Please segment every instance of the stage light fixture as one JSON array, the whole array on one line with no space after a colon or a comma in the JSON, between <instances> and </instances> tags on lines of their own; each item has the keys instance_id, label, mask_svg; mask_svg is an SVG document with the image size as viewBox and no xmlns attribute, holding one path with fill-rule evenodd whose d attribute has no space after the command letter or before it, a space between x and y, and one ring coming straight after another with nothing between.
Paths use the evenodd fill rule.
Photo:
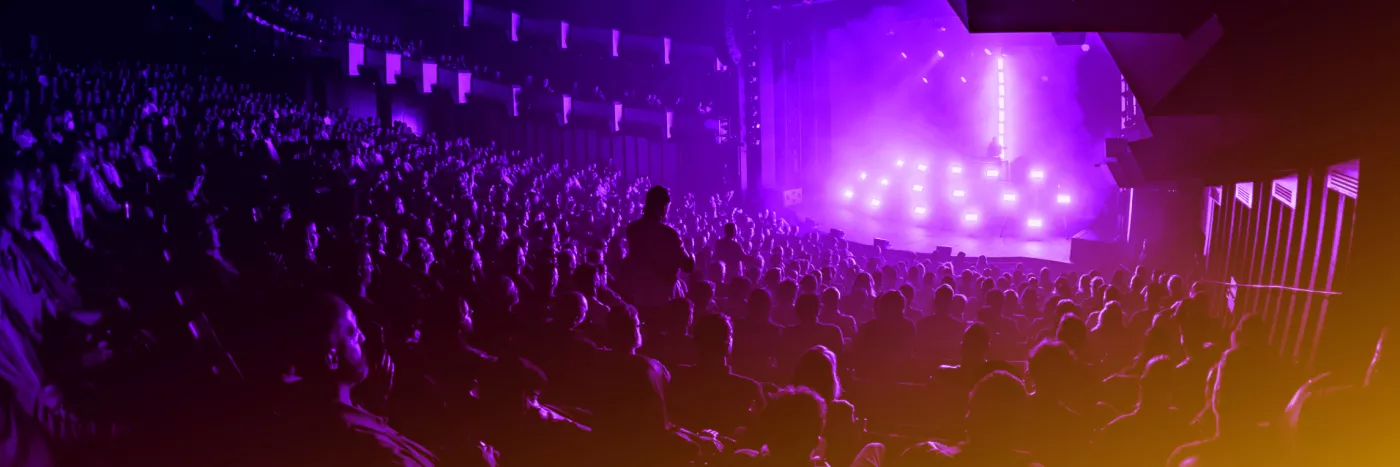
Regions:
<instances>
[{"instance_id":1,"label":"stage light fixture","mask_svg":"<svg viewBox=\"0 0 1400 467\"><path fill-rule=\"evenodd\" d=\"M901 52L901 58L905 59L909 58L908 57L907 53L905 53Z\"/></svg>"},{"instance_id":2,"label":"stage light fixture","mask_svg":"<svg viewBox=\"0 0 1400 467\"><path fill-rule=\"evenodd\" d=\"M940 50L936 52L936 56L940 58L944 57L944 52L943 52Z\"/></svg>"},{"instance_id":3,"label":"stage light fixture","mask_svg":"<svg viewBox=\"0 0 1400 467\"><path fill-rule=\"evenodd\" d=\"M957 189L956 189L952 191L952 196L959 198L965 197L967 195L966 194L965 190Z\"/></svg>"},{"instance_id":4,"label":"stage light fixture","mask_svg":"<svg viewBox=\"0 0 1400 467\"><path fill-rule=\"evenodd\" d=\"M1056 197L1056 202L1059 204L1071 204L1071 199L1070 195L1066 194L1058 194Z\"/></svg>"},{"instance_id":5,"label":"stage light fixture","mask_svg":"<svg viewBox=\"0 0 1400 467\"><path fill-rule=\"evenodd\" d=\"M1000 174L998 169L994 168L990 168L985 170L985 176L989 178L997 178Z\"/></svg>"},{"instance_id":6,"label":"stage light fixture","mask_svg":"<svg viewBox=\"0 0 1400 467\"><path fill-rule=\"evenodd\" d=\"M1007 202L1015 202L1018 196L1014 193L1002 193L1002 201Z\"/></svg>"},{"instance_id":7,"label":"stage light fixture","mask_svg":"<svg viewBox=\"0 0 1400 467\"><path fill-rule=\"evenodd\" d=\"M889 180L886 178L882 178L880 181L881 185L885 185L885 186L889 185Z\"/></svg>"},{"instance_id":8,"label":"stage light fixture","mask_svg":"<svg viewBox=\"0 0 1400 467\"><path fill-rule=\"evenodd\" d=\"M914 213L920 215L925 214L927 213L927 209L923 207L917 207L914 209Z\"/></svg>"},{"instance_id":9,"label":"stage light fixture","mask_svg":"<svg viewBox=\"0 0 1400 467\"><path fill-rule=\"evenodd\" d=\"M920 171L927 171L928 167L926 164L918 164L916 168Z\"/></svg>"},{"instance_id":10,"label":"stage light fixture","mask_svg":"<svg viewBox=\"0 0 1400 467\"><path fill-rule=\"evenodd\" d=\"M904 161L902 159L896 161L896 166L901 167L905 166L904 165Z\"/></svg>"},{"instance_id":11,"label":"stage light fixture","mask_svg":"<svg viewBox=\"0 0 1400 467\"><path fill-rule=\"evenodd\" d=\"M926 84L929 82L927 77L923 77L922 79L921 77L922 82Z\"/></svg>"},{"instance_id":12,"label":"stage light fixture","mask_svg":"<svg viewBox=\"0 0 1400 467\"><path fill-rule=\"evenodd\" d=\"M922 192L924 188L922 185L912 185L912 190L916 192Z\"/></svg>"},{"instance_id":13,"label":"stage light fixture","mask_svg":"<svg viewBox=\"0 0 1400 467\"><path fill-rule=\"evenodd\" d=\"M1039 218L1031 218L1027 220L1027 226L1033 228L1039 228L1043 226L1043 220Z\"/></svg>"},{"instance_id":14,"label":"stage light fixture","mask_svg":"<svg viewBox=\"0 0 1400 467\"><path fill-rule=\"evenodd\" d=\"M882 202L878 199L871 199L869 204L873 207L879 207L881 203Z\"/></svg>"},{"instance_id":15,"label":"stage light fixture","mask_svg":"<svg viewBox=\"0 0 1400 467\"><path fill-rule=\"evenodd\" d=\"M1045 179L1045 171L1037 169L1035 170L1031 170L1029 175L1032 180L1040 181Z\"/></svg>"},{"instance_id":16,"label":"stage light fixture","mask_svg":"<svg viewBox=\"0 0 1400 467\"><path fill-rule=\"evenodd\" d=\"M964 171L963 170L962 166L954 165L950 167L950 172L954 174L960 174Z\"/></svg>"},{"instance_id":17,"label":"stage light fixture","mask_svg":"<svg viewBox=\"0 0 1400 467\"><path fill-rule=\"evenodd\" d=\"M992 51L989 49L984 49L985 54L990 56L991 54L992 56Z\"/></svg>"},{"instance_id":18,"label":"stage light fixture","mask_svg":"<svg viewBox=\"0 0 1400 467\"><path fill-rule=\"evenodd\" d=\"M861 172L859 175L860 180L865 180L867 179L867 175L865 172Z\"/></svg>"},{"instance_id":19,"label":"stage light fixture","mask_svg":"<svg viewBox=\"0 0 1400 467\"><path fill-rule=\"evenodd\" d=\"M976 213L966 213L963 217L964 222L977 222L980 216Z\"/></svg>"},{"instance_id":20,"label":"stage light fixture","mask_svg":"<svg viewBox=\"0 0 1400 467\"><path fill-rule=\"evenodd\" d=\"M850 199L854 197L854 192L855 191L847 189L849 190L845 190L843 194L845 198Z\"/></svg>"}]
</instances>

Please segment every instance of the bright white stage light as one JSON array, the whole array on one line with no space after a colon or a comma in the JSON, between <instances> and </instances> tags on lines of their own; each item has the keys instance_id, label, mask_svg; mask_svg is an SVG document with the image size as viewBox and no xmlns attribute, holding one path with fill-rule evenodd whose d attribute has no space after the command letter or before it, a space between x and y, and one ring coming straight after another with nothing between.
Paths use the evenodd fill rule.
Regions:
<instances>
[{"instance_id":1,"label":"bright white stage light","mask_svg":"<svg viewBox=\"0 0 1400 467\"><path fill-rule=\"evenodd\" d=\"M850 199L854 197L854 192L855 191L847 189L849 190L845 190L843 194L845 198Z\"/></svg>"},{"instance_id":2,"label":"bright white stage light","mask_svg":"<svg viewBox=\"0 0 1400 467\"><path fill-rule=\"evenodd\" d=\"M926 164L918 164L916 168L920 171L927 171L928 167Z\"/></svg>"},{"instance_id":3,"label":"bright white stage light","mask_svg":"<svg viewBox=\"0 0 1400 467\"><path fill-rule=\"evenodd\" d=\"M936 56L940 58L944 57L944 53L940 50L936 52Z\"/></svg>"},{"instance_id":4,"label":"bright white stage light","mask_svg":"<svg viewBox=\"0 0 1400 467\"><path fill-rule=\"evenodd\" d=\"M927 84L929 81L927 77L926 77L921 78L921 79L923 83Z\"/></svg>"},{"instance_id":5,"label":"bright white stage light","mask_svg":"<svg viewBox=\"0 0 1400 467\"><path fill-rule=\"evenodd\" d=\"M1027 226L1033 228L1039 228L1043 226L1043 220L1039 218L1031 218L1027 220Z\"/></svg>"},{"instance_id":6,"label":"bright white stage light","mask_svg":"<svg viewBox=\"0 0 1400 467\"><path fill-rule=\"evenodd\" d=\"M990 168L985 170L985 176L989 178L995 178L999 176L999 170L994 168Z\"/></svg>"},{"instance_id":7,"label":"bright white stage light","mask_svg":"<svg viewBox=\"0 0 1400 467\"><path fill-rule=\"evenodd\" d=\"M992 55L992 51L989 49L984 49L985 54L988 55Z\"/></svg>"},{"instance_id":8,"label":"bright white stage light","mask_svg":"<svg viewBox=\"0 0 1400 467\"><path fill-rule=\"evenodd\" d=\"M882 178L880 181L881 185L889 185L889 180L886 178Z\"/></svg>"},{"instance_id":9,"label":"bright white stage light","mask_svg":"<svg viewBox=\"0 0 1400 467\"><path fill-rule=\"evenodd\" d=\"M922 207L917 207L914 209L914 213L919 215L926 214L927 210L926 208Z\"/></svg>"},{"instance_id":10,"label":"bright white stage light","mask_svg":"<svg viewBox=\"0 0 1400 467\"><path fill-rule=\"evenodd\" d=\"M1045 176L1045 171L1037 169L1038 170L1030 170L1030 178L1037 181L1044 180Z\"/></svg>"},{"instance_id":11,"label":"bright white stage light","mask_svg":"<svg viewBox=\"0 0 1400 467\"><path fill-rule=\"evenodd\" d=\"M867 179L867 175L865 172L861 172L859 175L860 180L865 180Z\"/></svg>"},{"instance_id":12,"label":"bright white stage light","mask_svg":"<svg viewBox=\"0 0 1400 467\"><path fill-rule=\"evenodd\" d=\"M950 167L950 172L954 174L960 174L963 172L963 168L961 166L955 165Z\"/></svg>"},{"instance_id":13,"label":"bright white stage light","mask_svg":"<svg viewBox=\"0 0 1400 467\"><path fill-rule=\"evenodd\" d=\"M977 222L980 216L976 213L966 213L963 217L964 222Z\"/></svg>"},{"instance_id":14,"label":"bright white stage light","mask_svg":"<svg viewBox=\"0 0 1400 467\"><path fill-rule=\"evenodd\" d=\"M966 194L965 190L957 189L956 189L952 191L952 196L959 198L965 197L967 195Z\"/></svg>"},{"instance_id":15,"label":"bright white stage light","mask_svg":"<svg viewBox=\"0 0 1400 467\"><path fill-rule=\"evenodd\" d=\"M1017 195L1013 193L1004 193L1002 196L1002 201L1007 202L1015 202L1017 198Z\"/></svg>"},{"instance_id":16,"label":"bright white stage light","mask_svg":"<svg viewBox=\"0 0 1400 467\"><path fill-rule=\"evenodd\" d=\"M907 59L908 57L907 53L905 53L901 52L901 58Z\"/></svg>"},{"instance_id":17,"label":"bright white stage light","mask_svg":"<svg viewBox=\"0 0 1400 467\"><path fill-rule=\"evenodd\" d=\"M1071 204L1071 199L1070 195L1064 194L1058 194L1056 197L1056 202L1059 204Z\"/></svg>"},{"instance_id":18,"label":"bright white stage light","mask_svg":"<svg viewBox=\"0 0 1400 467\"><path fill-rule=\"evenodd\" d=\"M871 199L869 204L873 207L879 207L881 203L882 202L878 199Z\"/></svg>"},{"instance_id":19,"label":"bright white stage light","mask_svg":"<svg viewBox=\"0 0 1400 467\"><path fill-rule=\"evenodd\" d=\"M912 190L916 192L922 192L924 188L922 185L912 185Z\"/></svg>"},{"instance_id":20,"label":"bright white stage light","mask_svg":"<svg viewBox=\"0 0 1400 467\"><path fill-rule=\"evenodd\" d=\"M904 161L902 159L896 161L896 166L901 167L905 166L904 165Z\"/></svg>"}]
</instances>

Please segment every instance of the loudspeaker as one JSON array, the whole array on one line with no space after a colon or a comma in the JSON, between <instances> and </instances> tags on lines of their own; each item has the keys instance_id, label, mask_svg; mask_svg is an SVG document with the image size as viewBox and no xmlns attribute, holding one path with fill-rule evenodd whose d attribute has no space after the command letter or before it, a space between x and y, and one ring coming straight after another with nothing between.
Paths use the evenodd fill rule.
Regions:
<instances>
[{"instance_id":1,"label":"loudspeaker","mask_svg":"<svg viewBox=\"0 0 1400 467\"><path fill-rule=\"evenodd\" d=\"M952 251L951 247L943 246L937 246L934 253L934 258L936 262L945 262L949 260L952 255Z\"/></svg>"},{"instance_id":2,"label":"loudspeaker","mask_svg":"<svg viewBox=\"0 0 1400 467\"><path fill-rule=\"evenodd\" d=\"M1116 183L1120 188L1130 188L1142 185L1145 181L1141 170L1130 148L1128 140L1121 138L1111 138L1106 140L1105 154L1107 159L1105 164Z\"/></svg>"},{"instance_id":3,"label":"loudspeaker","mask_svg":"<svg viewBox=\"0 0 1400 467\"><path fill-rule=\"evenodd\" d=\"M1085 44L1087 35L1085 32L1062 32L1058 33L1051 33L1057 45L1064 46L1076 46Z\"/></svg>"}]
</instances>

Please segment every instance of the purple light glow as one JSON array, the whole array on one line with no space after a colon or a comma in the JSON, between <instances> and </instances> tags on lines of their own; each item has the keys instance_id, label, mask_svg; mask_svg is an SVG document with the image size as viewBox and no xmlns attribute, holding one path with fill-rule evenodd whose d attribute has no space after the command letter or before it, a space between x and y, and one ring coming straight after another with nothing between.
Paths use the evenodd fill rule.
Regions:
<instances>
[{"instance_id":1,"label":"purple light glow","mask_svg":"<svg viewBox=\"0 0 1400 467\"><path fill-rule=\"evenodd\" d=\"M885 186L889 185L889 181L887 178L883 178L880 180L880 184Z\"/></svg>"},{"instance_id":2,"label":"purple light glow","mask_svg":"<svg viewBox=\"0 0 1400 467\"><path fill-rule=\"evenodd\" d=\"M869 204L873 207L879 207L881 204L881 200L879 199L871 199Z\"/></svg>"},{"instance_id":3,"label":"purple light glow","mask_svg":"<svg viewBox=\"0 0 1400 467\"><path fill-rule=\"evenodd\" d=\"M928 210L924 207L917 207L914 209L914 213L919 215L926 214Z\"/></svg>"},{"instance_id":4,"label":"purple light glow","mask_svg":"<svg viewBox=\"0 0 1400 467\"><path fill-rule=\"evenodd\" d=\"M859 175L860 180L866 180L867 178L867 173L863 172L862 171Z\"/></svg>"},{"instance_id":5,"label":"purple light glow","mask_svg":"<svg viewBox=\"0 0 1400 467\"><path fill-rule=\"evenodd\" d=\"M853 198L855 194L853 190L845 190L843 194L845 198L849 199Z\"/></svg>"},{"instance_id":6,"label":"purple light glow","mask_svg":"<svg viewBox=\"0 0 1400 467\"><path fill-rule=\"evenodd\" d=\"M903 167L904 166L904 162L901 158L901 160L897 160L895 165L899 167Z\"/></svg>"},{"instance_id":7,"label":"purple light glow","mask_svg":"<svg viewBox=\"0 0 1400 467\"><path fill-rule=\"evenodd\" d=\"M928 167L926 164L918 164L916 168L920 171L927 171Z\"/></svg>"},{"instance_id":8,"label":"purple light glow","mask_svg":"<svg viewBox=\"0 0 1400 467\"><path fill-rule=\"evenodd\" d=\"M912 185L912 190L916 192L922 192L924 188L922 185Z\"/></svg>"}]
</instances>

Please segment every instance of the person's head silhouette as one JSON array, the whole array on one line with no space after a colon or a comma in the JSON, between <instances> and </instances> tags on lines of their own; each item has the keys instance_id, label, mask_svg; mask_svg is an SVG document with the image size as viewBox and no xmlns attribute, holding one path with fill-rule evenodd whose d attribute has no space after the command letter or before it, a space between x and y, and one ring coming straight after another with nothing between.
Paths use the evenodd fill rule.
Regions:
<instances>
[{"instance_id":1,"label":"person's head silhouette","mask_svg":"<svg viewBox=\"0 0 1400 467\"><path fill-rule=\"evenodd\" d=\"M1028 403L1025 387L1021 380L1006 371L995 371L982 378L973 388L970 394L965 421L967 443L972 446L978 446L988 449L1012 449L1019 443L1024 426L1025 413Z\"/></svg>"},{"instance_id":2,"label":"person's head silhouette","mask_svg":"<svg viewBox=\"0 0 1400 467\"><path fill-rule=\"evenodd\" d=\"M810 464L811 453L818 446L826 421L826 402L822 397L811 390L803 387L790 387L782 390L768 401L766 407L759 417L758 428L761 437L776 465L797 465Z\"/></svg>"},{"instance_id":3,"label":"person's head silhouette","mask_svg":"<svg viewBox=\"0 0 1400 467\"><path fill-rule=\"evenodd\" d=\"M1032 350L1028 364L1028 372L1033 383L1036 394L1055 399L1064 396L1070 389L1076 369L1076 359L1070 347L1063 342L1050 340L1043 341Z\"/></svg>"},{"instance_id":4,"label":"person's head silhouette","mask_svg":"<svg viewBox=\"0 0 1400 467\"><path fill-rule=\"evenodd\" d=\"M612 350L627 353L634 353L642 344L642 336L640 330L640 324L636 310L630 306L625 305L614 309L607 315L605 324L607 329L608 342L607 347Z\"/></svg>"},{"instance_id":5,"label":"person's head silhouette","mask_svg":"<svg viewBox=\"0 0 1400 467\"><path fill-rule=\"evenodd\" d=\"M749 293L747 301L747 314L745 319L759 321L769 321L773 307L773 301L771 296L766 290L760 289L756 289Z\"/></svg>"},{"instance_id":6,"label":"person's head silhouette","mask_svg":"<svg viewBox=\"0 0 1400 467\"><path fill-rule=\"evenodd\" d=\"M285 359L284 380L304 382L315 386L339 390L343 402L349 403L349 390L367 377L369 367L360 348L365 339L358 326L356 317L348 305L337 296L326 294L296 294L284 302L287 323L280 329L284 348L282 355Z\"/></svg>"},{"instance_id":7,"label":"person's head silhouette","mask_svg":"<svg viewBox=\"0 0 1400 467\"><path fill-rule=\"evenodd\" d=\"M990 332L984 324L980 323L975 323L967 327L963 335L961 343L961 360L964 365L979 363L983 363L990 348L990 341L991 337Z\"/></svg>"},{"instance_id":8,"label":"person's head silhouette","mask_svg":"<svg viewBox=\"0 0 1400 467\"><path fill-rule=\"evenodd\" d=\"M818 345L808 350L801 355L796 365L793 378L793 384L811 389L828 401L835 401L841 398L842 390L838 373L837 356L833 351L822 345Z\"/></svg>"},{"instance_id":9,"label":"person's head silhouette","mask_svg":"<svg viewBox=\"0 0 1400 467\"><path fill-rule=\"evenodd\" d=\"M905 303L904 297L899 292L887 292L880 296L876 309L876 317L880 319L891 320L904 319Z\"/></svg>"},{"instance_id":10,"label":"person's head silhouette","mask_svg":"<svg viewBox=\"0 0 1400 467\"><path fill-rule=\"evenodd\" d=\"M724 364L731 353L733 344L733 329L732 324L728 316L721 314L714 314L701 317L695 320L693 333L697 357L697 362L703 365L712 364Z\"/></svg>"},{"instance_id":11,"label":"person's head silhouette","mask_svg":"<svg viewBox=\"0 0 1400 467\"><path fill-rule=\"evenodd\" d=\"M670 206L671 198L669 190L660 185L651 187L646 193L645 204L643 211L643 216L654 219L662 219L666 216Z\"/></svg>"}]
</instances>

